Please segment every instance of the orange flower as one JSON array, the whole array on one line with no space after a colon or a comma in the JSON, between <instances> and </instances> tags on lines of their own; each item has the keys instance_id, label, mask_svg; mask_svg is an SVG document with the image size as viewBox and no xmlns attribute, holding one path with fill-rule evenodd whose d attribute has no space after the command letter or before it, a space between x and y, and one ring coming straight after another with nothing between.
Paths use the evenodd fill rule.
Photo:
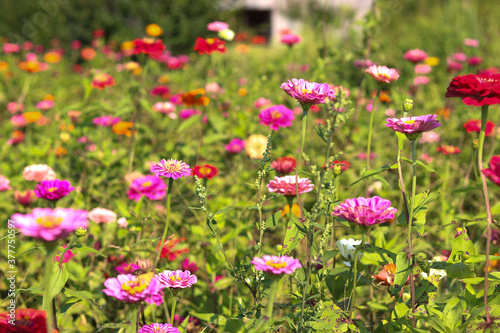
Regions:
<instances>
[{"instance_id":1,"label":"orange flower","mask_svg":"<svg viewBox=\"0 0 500 333\"><path fill-rule=\"evenodd\" d=\"M492 269L494 269L498 270L500 261L498 260L490 260L488 268L488 272L492 271ZM496 256L500 256L500 254L498 253L493 254ZM486 270L485 268L484 270Z\"/></svg>"},{"instance_id":2,"label":"orange flower","mask_svg":"<svg viewBox=\"0 0 500 333\"><path fill-rule=\"evenodd\" d=\"M134 124L133 122L123 122L121 121L113 125L112 129L115 134L120 135L125 135L129 137L132 135L132 131L129 129L131 128L135 125Z\"/></svg>"},{"instance_id":3,"label":"orange flower","mask_svg":"<svg viewBox=\"0 0 500 333\"><path fill-rule=\"evenodd\" d=\"M96 51L92 48L86 47L88 48L83 48L81 51L81 57L85 60L89 61L96 57Z\"/></svg>"},{"instance_id":4,"label":"orange flower","mask_svg":"<svg viewBox=\"0 0 500 333\"><path fill-rule=\"evenodd\" d=\"M158 77L157 82L160 84L164 84L169 82L169 80L168 76L164 75L162 75Z\"/></svg>"},{"instance_id":5,"label":"orange flower","mask_svg":"<svg viewBox=\"0 0 500 333\"><path fill-rule=\"evenodd\" d=\"M54 151L57 157L59 157L63 156L67 154L67 149L64 148L60 146L54 149Z\"/></svg>"},{"instance_id":6,"label":"orange flower","mask_svg":"<svg viewBox=\"0 0 500 333\"><path fill-rule=\"evenodd\" d=\"M247 45L245 44L238 44L235 49L237 53L248 53L250 49L251 48Z\"/></svg>"},{"instance_id":7,"label":"orange flower","mask_svg":"<svg viewBox=\"0 0 500 333\"><path fill-rule=\"evenodd\" d=\"M55 101L55 97L53 95L49 94L48 94L44 96L43 100L46 100Z\"/></svg>"},{"instance_id":8,"label":"orange flower","mask_svg":"<svg viewBox=\"0 0 500 333\"><path fill-rule=\"evenodd\" d=\"M72 124L67 125L63 124L62 123L59 127L61 131L65 131L70 132L74 129L74 125Z\"/></svg>"},{"instance_id":9,"label":"orange flower","mask_svg":"<svg viewBox=\"0 0 500 333\"><path fill-rule=\"evenodd\" d=\"M8 67L8 63L4 61L1 61L0 64L0 72L6 70Z\"/></svg>"},{"instance_id":10,"label":"orange flower","mask_svg":"<svg viewBox=\"0 0 500 333\"><path fill-rule=\"evenodd\" d=\"M437 115L442 117L447 120L448 118L449 120L450 112L450 108L446 107L445 108L439 109L436 112Z\"/></svg>"},{"instance_id":11,"label":"orange flower","mask_svg":"<svg viewBox=\"0 0 500 333\"><path fill-rule=\"evenodd\" d=\"M36 123L38 124L36 125L43 126L49 124L50 122L49 118L48 118L44 116L43 116L39 118Z\"/></svg>"},{"instance_id":12,"label":"orange flower","mask_svg":"<svg viewBox=\"0 0 500 333\"><path fill-rule=\"evenodd\" d=\"M238 95L241 96L246 96L248 92L249 91L245 88L240 88L238 91Z\"/></svg>"},{"instance_id":13,"label":"orange flower","mask_svg":"<svg viewBox=\"0 0 500 333\"><path fill-rule=\"evenodd\" d=\"M42 116L41 112L35 111L33 112L27 112L23 113L23 116L25 120L29 123L33 123L38 121Z\"/></svg>"},{"instance_id":14,"label":"orange flower","mask_svg":"<svg viewBox=\"0 0 500 333\"><path fill-rule=\"evenodd\" d=\"M49 63L58 63L61 59L61 55L58 53L54 51L49 51L51 52L47 52L44 56L44 60Z\"/></svg>"},{"instance_id":15,"label":"orange flower","mask_svg":"<svg viewBox=\"0 0 500 333\"><path fill-rule=\"evenodd\" d=\"M41 71L43 68L42 64L37 61L27 61L19 63L19 68L23 70L31 73L35 73Z\"/></svg>"},{"instance_id":16,"label":"orange flower","mask_svg":"<svg viewBox=\"0 0 500 333\"><path fill-rule=\"evenodd\" d=\"M161 35L162 35L163 31L159 25L155 24L150 24L146 26L146 30L145 30L147 34L153 37L157 37Z\"/></svg>"},{"instance_id":17,"label":"orange flower","mask_svg":"<svg viewBox=\"0 0 500 333\"><path fill-rule=\"evenodd\" d=\"M381 283L382 284L388 286L392 285L394 284L394 280L396 269L396 265L392 263L388 263L390 264L385 265L381 271L376 275L371 276Z\"/></svg>"},{"instance_id":18,"label":"orange flower","mask_svg":"<svg viewBox=\"0 0 500 333\"><path fill-rule=\"evenodd\" d=\"M390 93L390 91L381 90L379 97L379 101L382 102L391 103L392 101L392 100L389 95ZM372 94L373 98L374 97L376 96L376 92L375 90Z\"/></svg>"},{"instance_id":19,"label":"orange flower","mask_svg":"<svg viewBox=\"0 0 500 333\"><path fill-rule=\"evenodd\" d=\"M200 89L196 89L188 92L182 95L182 102L188 106L197 105L202 105L206 106L208 105L210 100L208 97L204 96L206 92L205 93L205 89L201 88Z\"/></svg>"},{"instance_id":20,"label":"orange flower","mask_svg":"<svg viewBox=\"0 0 500 333\"><path fill-rule=\"evenodd\" d=\"M300 206L297 204L293 204L292 207L292 212L295 216L299 217L300 215ZM285 205L282 211L281 215L282 217L287 216L288 216L290 210L289 205Z\"/></svg>"}]
</instances>

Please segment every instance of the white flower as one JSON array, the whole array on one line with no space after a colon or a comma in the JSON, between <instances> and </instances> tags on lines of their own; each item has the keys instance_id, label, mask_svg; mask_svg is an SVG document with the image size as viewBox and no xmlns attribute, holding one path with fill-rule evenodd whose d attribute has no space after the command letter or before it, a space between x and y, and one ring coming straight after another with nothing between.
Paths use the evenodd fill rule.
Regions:
<instances>
[{"instance_id":1,"label":"white flower","mask_svg":"<svg viewBox=\"0 0 500 333\"><path fill-rule=\"evenodd\" d=\"M223 39L228 41L232 41L235 35L235 34L232 30L228 29L226 29L218 32L218 36Z\"/></svg>"},{"instance_id":2,"label":"white flower","mask_svg":"<svg viewBox=\"0 0 500 333\"><path fill-rule=\"evenodd\" d=\"M427 279L433 276L439 276L438 281L442 278L447 276L446 271L447 270L439 269L435 269L431 268L428 274L424 272L421 273L422 276ZM433 258L431 262L430 260L429 263L430 265L433 261L436 262L442 262L443 260L441 256L437 256Z\"/></svg>"},{"instance_id":3,"label":"white flower","mask_svg":"<svg viewBox=\"0 0 500 333\"><path fill-rule=\"evenodd\" d=\"M348 261L344 261L344 264L349 267L351 267L351 261L352 263L354 259L355 249L356 251L355 246L360 245L362 241L358 240L355 240L351 238L347 239L342 239L337 241L336 244L340 251L342 256ZM363 257L362 253L358 252L358 261Z\"/></svg>"}]
</instances>

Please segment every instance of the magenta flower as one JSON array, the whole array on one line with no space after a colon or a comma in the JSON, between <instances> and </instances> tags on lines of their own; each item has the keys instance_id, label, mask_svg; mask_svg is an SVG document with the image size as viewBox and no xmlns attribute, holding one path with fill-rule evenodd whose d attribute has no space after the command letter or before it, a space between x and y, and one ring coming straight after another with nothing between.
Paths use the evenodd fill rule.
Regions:
<instances>
[{"instance_id":1,"label":"magenta flower","mask_svg":"<svg viewBox=\"0 0 500 333\"><path fill-rule=\"evenodd\" d=\"M190 262L189 259L186 258L181 264L181 269L184 270L191 272L191 274L195 274L199 269L199 267L194 262Z\"/></svg>"},{"instance_id":2,"label":"magenta flower","mask_svg":"<svg viewBox=\"0 0 500 333\"><path fill-rule=\"evenodd\" d=\"M121 274L131 274L135 272L137 270L141 268L139 265L127 263L122 263L122 264L116 267L115 269Z\"/></svg>"},{"instance_id":3,"label":"magenta flower","mask_svg":"<svg viewBox=\"0 0 500 333\"><path fill-rule=\"evenodd\" d=\"M376 196L375 197L369 198L360 197L356 198L348 199L334 208L332 215L357 224L366 227L376 224L380 224L394 219L397 209L390 207L391 202Z\"/></svg>"},{"instance_id":4,"label":"magenta flower","mask_svg":"<svg viewBox=\"0 0 500 333\"><path fill-rule=\"evenodd\" d=\"M2 175L0 175L0 192L9 190L13 189L10 186L10 180L4 176Z\"/></svg>"},{"instance_id":5,"label":"magenta flower","mask_svg":"<svg viewBox=\"0 0 500 333\"><path fill-rule=\"evenodd\" d=\"M183 162L172 159L167 160L163 159L151 167L151 172L156 174L156 176L176 179L189 176L191 175L191 170L188 164Z\"/></svg>"},{"instance_id":6,"label":"magenta flower","mask_svg":"<svg viewBox=\"0 0 500 333\"><path fill-rule=\"evenodd\" d=\"M76 255L70 250L68 250L64 255L62 261L62 263L66 263L74 257ZM58 253L60 254L56 256L56 261L59 262L61 253ZM65 248L68 246L66 245L61 246L64 248Z\"/></svg>"},{"instance_id":7,"label":"magenta flower","mask_svg":"<svg viewBox=\"0 0 500 333\"><path fill-rule=\"evenodd\" d=\"M285 34L281 36L281 43L291 46L302 41L301 37L292 33L288 33L290 34Z\"/></svg>"},{"instance_id":8,"label":"magenta flower","mask_svg":"<svg viewBox=\"0 0 500 333\"><path fill-rule=\"evenodd\" d=\"M42 110L47 110L51 109L54 105L54 102L50 100L45 100L41 101L36 104L36 108Z\"/></svg>"},{"instance_id":9,"label":"magenta flower","mask_svg":"<svg viewBox=\"0 0 500 333\"><path fill-rule=\"evenodd\" d=\"M108 289L103 289L103 292L107 295L118 299L127 303L135 303L145 301L150 304L154 304L159 305L163 303L163 287L156 277L149 278L148 274L137 276L130 274L121 274L114 278L110 278L105 281L104 286Z\"/></svg>"},{"instance_id":10,"label":"magenta flower","mask_svg":"<svg viewBox=\"0 0 500 333\"><path fill-rule=\"evenodd\" d=\"M56 201L67 195L74 190L69 181L56 179L54 180L44 180L39 184L35 187L34 191L37 197L52 201Z\"/></svg>"},{"instance_id":11,"label":"magenta flower","mask_svg":"<svg viewBox=\"0 0 500 333\"><path fill-rule=\"evenodd\" d=\"M407 51L403 57L403 59L407 60L413 63L417 63L423 61L427 59L427 55L426 52L418 49L415 49Z\"/></svg>"},{"instance_id":12,"label":"magenta flower","mask_svg":"<svg viewBox=\"0 0 500 333\"><path fill-rule=\"evenodd\" d=\"M285 176L283 177L275 177L275 179L270 181L267 185L269 192L274 193L282 194L286 196L297 196L296 189L296 176ZM298 178L298 184L299 194L307 193L313 190L314 186L308 178Z\"/></svg>"},{"instance_id":13,"label":"magenta flower","mask_svg":"<svg viewBox=\"0 0 500 333\"><path fill-rule=\"evenodd\" d=\"M385 126L394 130L395 131L407 134L413 134L431 131L432 130L442 125L436 119L437 115L433 114L420 116L400 118L390 118L386 119L387 124Z\"/></svg>"},{"instance_id":14,"label":"magenta flower","mask_svg":"<svg viewBox=\"0 0 500 333\"><path fill-rule=\"evenodd\" d=\"M235 138L230 141L228 145L225 146L225 150L230 154L237 154L242 151L245 147L245 141L241 139L237 138Z\"/></svg>"},{"instance_id":15,"label":"magenta flower","mask_svg":"<svg viewBox=\"0 0 500 333\"><path fill-rule=\"evenodd\" d=\"M111 126L119 122L120 122L121 118L120 117L106 116L102 116L93 119L93 123L97 126L108 127L106 126Z\"/></svg>"},{"instance_id":16,"label":"magenta flower","mask_svg":"<svg viewBox=\"0 0 500 333\"><path fill-rule=\"evenodd\" d=\"M253 264L255 269L277 275L284 274L291 274L298 268L302 267L299 260L286 256L274 256L264 255L263 258L254 257L251 263Z\"/></svg>"},{"instance_id":17,"label":"magenta flower","mask_svg":"<svg viewBox=\"0 0 500 333\"><path fill-rule=\"evenodd\" d=\"M309 82L302 79L297 80L294 77L291 81L289 80L281 85L281 89L282 89L289 95L294 98L302 104L320 104L325 103L325 98L334 98L335 96L334 90L331 89L327 83L323 83Z\"/></svg>"},{"instance_id":18,"label":"magenta flower","mask_svg":"<svg viewBox=\"0 0 500 333\"><path fill-rule=\"evenodd\" d=\"M149 200L159 200L163 198L166 194L167 186L161 178L154 176L145 176L134 179L130 185L128 193L129 199L132 200L138 201L142 195L146 196Z\"/></svg>"},{"instance_id":19,"label":"magenta flower","mask_svg":"<svg viewBox=\"0 0 500 333\"><path fill-rule=\"evenodd\" d=\"M32 237L46 241L52 241L63 238L80 227L85 227L88 225L87 216L87 212L83 210L75 210L67 208L57 208L53 210L49 208L34 208L31 214L14 214L11 219L15 222L15 226L19 229L21 233L27 236Z\"/></svg>"},{"instance_id":20,"label":"magenta flower","mask_svg":"<svg viewBox=\"0 0 500 333\"><path fill-rule=\"evenodd\" d=\"M399 74L396 69L385 67L387 66L381 66L373 65L366 69L366 72L379 82L385 83L389 83L398 79L399 78Z\"/></svg>"},{"instance_id":21,"label":"magenta flower","mask_svg":"<svg viewBox=\"0 0 500 333\"><path fill-rule=\"evenodd\" d=\"M212 22L207 25L207 29L210 31L214 31L217 32L221 31L226 30L230 27L229 26L227 23L218 21L214 21L216 22Z\"/></svg>"},{"instance_id":22,"label":"magenta flower","mask_svg":"<svg viewBox=\"0 0 500 333\"><path fill-rule=\"evenodd\" d=\"M161 273L156 275L157 278L164 287L169 288L186 288L190 287L197 282L197 278L194 274L193 276L190 271L183 271L179 270L173 271L166 270Z\"/></svg>"},{"instance_id":23,"label":"magenta flower","mask_svg":"<svg viewBox=\"0 0 500 333\"><path fill-rule=\"evenodd\" d=\"M259 114L260 124L268 126L272 130L277 131L281 127L290 127L292 124L292 122L295 118L293 114L293 111L287 108L283 105L276 105L265 109Z\"/></svg>"},{"instance_id":24,"label":"magenta flower","mask_svg":"<svg viewBox=\"0 0 500 333\"><path fill-rule=\"evenodd\" d=\"M154 324L142 326L138 331L138 333L177 333L181 332L178 329L167 323L166 324L158 323L154 323Z\"/></svg>"},{"instance_id":25,"label":"magenta flower","mask_svg":"<svg viewBox=\"0 0 500 333\"><path fill-rule=\"evenodd\" d=\"M489 169L485 169L481 170L481 171L486 177L492 181L497 185L500 186L500 155L497 155L492 157L489 163Z\"/></svg>"}]
</instances>

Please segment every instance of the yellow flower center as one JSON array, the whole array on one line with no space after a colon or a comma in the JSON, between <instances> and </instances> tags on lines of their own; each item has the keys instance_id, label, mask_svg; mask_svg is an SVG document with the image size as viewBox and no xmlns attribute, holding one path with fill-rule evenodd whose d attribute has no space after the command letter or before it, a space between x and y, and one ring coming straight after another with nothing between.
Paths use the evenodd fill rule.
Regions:
<instances>
[{"instance_id":1,"label":"yellow flower center","mask_svg":"<svg viewBox=\"0 0 500 333\"><path fill-rule=\"evenodd\" d=\"M57 190L59 188L55 187L52 187L47 190L51 193Z\"/></svg>"},{"instance_id":2,"label":"yellow flower center","mask_svg":"<svg viewBox=\"0 0 500 333\"><path fill-rule=\"evenodd\" d=\"M143 183L142 184L143 187L147 187L152 185L152 182L151 181L147 181Z\"/></svg>"},{"instance_id":3,"label":"yellow flower center","mask_svg":"<svg viewBox=\"0 0 500 333\"><path fill-rule=\"evenodd\" d=\"M148 287L147 283L141 279L135 279L137 280L133 280L123 283L121 287L122 289L131 295L134 295L143 291Z\"/></svg>"},{"instance_id":4,"label":"yellow flower center","mask_svg":"<svg viewBox=\"0 0 500 333\"><path fill-rule=\"evenodd\" d=\"M201 175L206 176L210 174L211 173L211 169L208 167L201 167L199 171Z\"/></svg>"},{"instance_id":5,"label":"yellow flower center","mask_svg":"<svg viewBox=\"0 0 500 333\"><path fill-rule=\"evenodd\" d=\"M181 281L181 278L177 276L172 276L169 278L171 282L180 281Z\"/></svg>"},{"instance_id":6,"label":"yellow flower center","mask_svg":"<svg viewBox=\"0 0 500 333\"><path fill-rule=\"evenodd\" d=\"M54 228L60 225L63 220L63 218L62 217L54 216L44 216L36 219L36 223L46 228Z\"/></svg>"},{"instance_id":7,"label":"yellow flower center","mask_svg":"<svg viewBox=\"0 0 500 333\"><path fill-rule=\"evenodd\" d=\"M213 44L214 43L214 39L210 38L206 39L206 42L209 44Z\"/></svg>"},{"instance_id":8,"label":"yellow flower center","mask_svg":"<svg viewBox=\"0 0 500 333\"><path fill-rule=\"evenodd\" d=\"M415 120L406 120L408 121L404 121L404 123L409 124L414 124L415 122Z\"/></svg>"},{"instance_id":9,"label":"yellow flower center","mask_svg":"<svg viewBox=\"0 0 500 333\"><path fill-rule=\"evenodd\" d=\"M174 162L168 161L164 161L166 162L162 164L163 168L164 168L168 171L173 173L178 172L181 170L180 165Z\"/></svg>"},{"instance_id":10,"label":"yellow flower center","mask_svg":"<svg viewBox=\"0 0 500 333\"><path fill-rule=\"evenodd\" d=\"M279 119L281 117L281 113L277 111L273 111L271 114L272 119Z\"/></svg>"},{"instance_id":11,"label":"yellow flower center","mask_svg":"<svg viewBox=\"0 0 500 333\"><path fill-rule=\"evenodd\" d=\"M272 260L268 260L270 261L266 261L266 265L277 269L281 268L285 268L287 266L286 262L282 261Z\"/></svg>"},{"instance_id":12,"label":"yellow flower center","mask_svg":"<svg viewBox=\"0 0 500 333\"><path fill-rule=\"evenodd\" d=\"M306 94L305 93L309 94L313 91L312 90L304 88L302 90L302 94Z\"/></svg>"}]
</instances>

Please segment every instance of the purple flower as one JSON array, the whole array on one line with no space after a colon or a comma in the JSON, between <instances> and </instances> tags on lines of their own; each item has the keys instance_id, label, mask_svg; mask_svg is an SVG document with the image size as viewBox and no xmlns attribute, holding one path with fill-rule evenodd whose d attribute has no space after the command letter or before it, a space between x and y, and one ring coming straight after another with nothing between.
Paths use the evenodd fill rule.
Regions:
<instances>
[{"instance_id":1,"label":"purple flower","mask_svg":"<svg viewBox=\"0 0 500 333\"><path fill-rule=\"evenodd\" d=\"M390 207L391 202L376 196L371 198L366 198L360 197L346 200L334 208L332 215L357 224L366 227L376 224L380 224L394 219L397 209Z\"/></svg>"},{"instance_id":2,"label":"purple flower","mask_svg":"<svg viewBox=\"0 0 500 333\"><path fill-rule=\"evenodd\" d=\"M186 270L191 272L191 274L195 274L199 269L199 267L194 262L190 262L189 259L186 258L181 264L181 269L186 271Z\"/></svg>"},{"instance_id":3,"label":"purple flower","mask_svg":"<svg viewBox=\"0 0 500 333\"><path fill-rule=\"evenodd\" d=\"M398 118L390 118L386 119L387 123L385 126L399 132L406 134L417 134L430 131L442 125L436 119L437 115L432 114L422 116ZM411 141L414 138L409 137Z\"/></svg>"},{"instance_id":4,"label":"purple flower","mask_svg":"<svg viewBox=\"0 0 500 333\"><path fill-rule=\"evenodd\" d=\"M194 274L193 276L190 271L183 271L179 270L173 271L166 270L161 273L156 275L157 278L164 287L169 288L186 288L190 287L197 282L197 278Z\"/></svg>"},{"instance_id":5,"label":"purple flower","mask_svg":"<svg viewBox=\"0 0 500 333\"><path fill-rule=\"evenodd\" d=\"M309 82L302 79L297 80L294 77L291 81L289 80L281 85L281 89L282 89L289 95L294 98L302 104L320 104L325 103L325 98L334 98L335 96L334 90L330 88L327 83L323 83Z\"/></svg>"},{"instance_id":6,"label":"purple flower","mask_svg":"<svg viewBox=\"0 0 500 333\"><path fill-rule=\"evenodd\" d=\"M287 108L283 105L276 105L265 109L259 114L260 124L268 126L272 130L277 131L281 127L290 127L292 124L292 122L295 118L293 114L293 111Z\"/></svg>"},{"instance_id":7,"label":"purple flower","mask_svg":"<svg viewBox=\"0 0 500 333\"><path fill-rule=\"evenodd\" d=\"M183 162L172 159L167 160L163 159L151 167L151 172L156 174L156 176L176 179L189 176L191 175L191 170L188 164Z\"/></svg>"},{"instance_id":8,"label":"purple flower","mask_svg":"<svg viewBox=\"0 0 500 333\"><path fill-rule=\"evenodd\" d=\"M62 208L57 208L53 210L49 208L34 208L31 214L13 214L12 219L15 223L16 228L18 228L22 234L46 241L52 241L63 238L80 227L85 227L88 225L87 216L87 212L83 210L77 210Z\"/></svg>"},{"instance_id":9,"label":"purple flower","mask_svg":"<svg viewBox=\"0 0 500 333\"><path fill-rule=\"evenodd\" d=\"M107 279L104 283L105 289L102 291L107 295L116 298L127 303L135 303L145 301L150 304L160 305L163 301L163 288L159 281L153 276L153 273L148 273L143 275L137 276L130 274L121 274L114 278Z\"/></svg>"},{"instance_id":10,"label":"purple flower","mask_svg":"<svg viewBox=\"0 0 500 333\"><path fill-rule=\"evenodd\" d=\"M260 270L266 272L278 275L281 274L291 274L298 268L302 267L299 260L286 256L274 256L264 255L263 258L254 257L251 263L253 264L256 270Z\"/></svg>"},{"instance_id":11,"label":"purple flower","mask_svg":"<svg viewBox=\"0 0 500 333\"><path fill-rule=\"evenodd\" d=\"M35 187L34 191L37 197L52 201L56 201L67 195L74 190L69 181L56 179L54 180L45 180L43 181Z\"/></svg>"},{"instance_id":12,"label":"purple flower","mask_svg":"<svg viewBox=\"0 0 500 333\"><path fill-rule=\"evenodd\" d=\"M237 138L235 138L230 141L228 145L225 146L225 149L228 153L233 154L237 154L243 150L245 146L245 141L241 139Z\"/></svg>"},{"instance_id":13,"label":"purple flower","mask_svg":"<svg viewBox=\"0 0 500 333\"><path fill-rule=\"evenodd\" d=\"M138 331L138 333L177 333L181 332L178 329L167 323L166 324L158 323L154 323L154 324L142 326Z\"/></svg>"},{"instance_id":14,"label":"purple flower","mask_svg":"<svg viewBox=\"0 0 500 333\"><path fill-rule=\"evenodd\" d=\"M145 176L134 179L130 185L128 193L129 199L132 200L139 201L140 197L144 195L151 200L159 200L163 198L166 194L166 190L167 186L161 178L154 176Z\"/></svg>"}]
</instances>

